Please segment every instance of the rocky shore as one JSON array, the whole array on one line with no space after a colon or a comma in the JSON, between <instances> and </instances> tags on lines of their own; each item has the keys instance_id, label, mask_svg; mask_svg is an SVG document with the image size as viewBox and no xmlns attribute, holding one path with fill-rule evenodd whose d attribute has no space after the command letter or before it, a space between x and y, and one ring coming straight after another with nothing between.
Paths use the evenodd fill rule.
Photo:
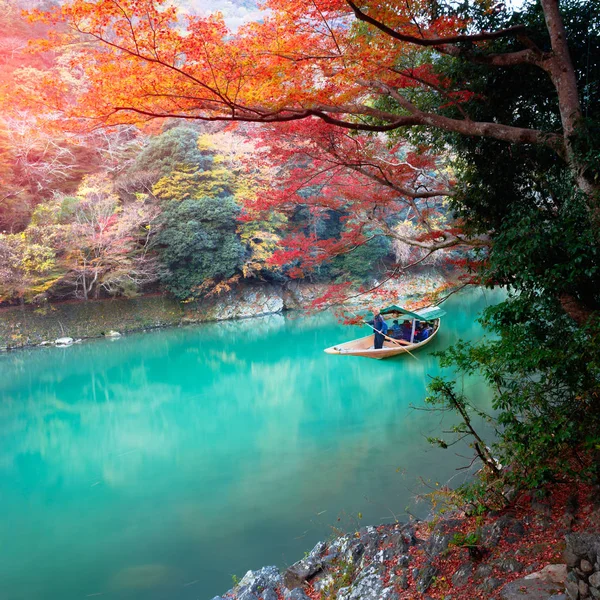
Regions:
<instances>
[{"instance_id":1,"label":"rocky shore","mask_svg":"<svg viewBox=\"0 0 600 600\"><path fill-rule=\"evenodd\" d=\"M510 509L484 516L468 516L460 512L426 521L368 527L316 545L304 558L282 571L273 566L247 572L234 588L212 600L404 600L583 600L600 598L600 500L599 489L580 486L576 490L564 485L556 487L539 500L538 492L519 496Z\"/></svg>"},{"instance_id":2,"label":"rocky shore","mask_svg":"<svg viewBox=\"0 0 600 600\"><path fill-rule=\"evenodd\" d=\"M293 282L283 286L268 284L242 285L229 292L197 302L182 303L162 295L148 296L131 299L122 299L91 301L71 301L43 306L8 307L0 309L0 351L44 344L53 344L59 340L70 340L74 341L172 326L261 316L306 308L326 291L327 284L312 284L305 282ZM413 276L393 283L394 290L406 299L412 299L434 291L446 282L441 273L430 272ZM373 300L368 295L352 300L357 305L368 303Z\"/></svg>"}]
</instances>

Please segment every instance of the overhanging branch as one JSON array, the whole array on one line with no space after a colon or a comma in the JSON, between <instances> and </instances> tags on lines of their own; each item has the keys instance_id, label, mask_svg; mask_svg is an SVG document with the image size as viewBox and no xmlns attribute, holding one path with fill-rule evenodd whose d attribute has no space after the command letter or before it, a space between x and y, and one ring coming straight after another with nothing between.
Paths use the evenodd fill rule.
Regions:
<instances>
[{"instance_id":1,"label":"overhanging branch","mask_svg":"<svg viewBox=\"0 0 600 600\"><path fill-rule=\"evenodd\" d=\"M473 34L462 34L451 36L436 37L428 38L415 36L403 33L395 30L362 11L352 0L345 0L353 11L357 19L372 25L388 35L394 39L405 42L425 47L434 47L463 42L472 42L499 39L504 37L516 35L523 33L526 29L524 25L519 25L497 31L487 32L481 32Z\"/></svg>"}]
</instances>

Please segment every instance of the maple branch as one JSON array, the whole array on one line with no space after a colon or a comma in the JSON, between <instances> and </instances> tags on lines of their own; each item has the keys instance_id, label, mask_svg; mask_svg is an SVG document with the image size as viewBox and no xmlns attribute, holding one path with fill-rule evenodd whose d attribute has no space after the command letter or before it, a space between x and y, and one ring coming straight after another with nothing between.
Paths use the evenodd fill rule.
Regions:
<instances>
[{"instance_id":1,"label":"maple branch","mask_svg":"<svg viewBox=\"0 0 600 600\"><path fill-rule=\"evenodd\" d=\"M500 67L506 67L526 64L530 64L541 68L546 71L549 71L546 65L548 60L552 57L552 53L543 52L538 49L531 48L505 53L497 53L485 55L480 55L470 51L466 51L459 48L450 46L446 48L436 48L440 53L465 59L472 63Z\"/></svg>"},{"instance_id":2,"label":"maple branch","mask_svg":"<svg viewBox=\"0 0 600 600\"><path fill-rule=\"evenodd\" d=\"M414 36L397 31L365 13L351 0L345 0L354 13L357 19L372 25L381 31L394 39L413 44L426 47L431 47L442 46L448 44L456 44L462 42L473 42L497 39L521 33L527 29L524 25L518 25L497 31L487 32L481 32L473 34L462 34L451 36L437 37L427 38Z\"/></svg>"},{"instance_id":3,"label":"maple branch","mask_svg":"<svg viewBox=\"0 0 600 600\"><path fill-rule=\"evenodd\" d=\"M471 242L457 236L452 235L450 236L444 233L440 232L441 241L429 243L418 240L414 238L406 237L398 234L388 225L384 222L379 222L379 224L385 232L385 236L402 242L408 245L420 248L432 252L458 246L465 245L470 247L478 245L476 241Z\"/></svg>"},{"instance_id":4,"label":"maple branch","mask_svg":"<svg viewBox=\"0 0 600 600\"><path fill-rule=\"evenodd\" d=\"M343 54L336 37L334 32L331 28L325 17L315 1L316 0L311 0L314 6L326 27L335 45L339 55L343 57Z\"/></svg>"},{"instance_id":5,"label":"maple branch","mask_svg":"<svg viewBox=\"0 0 600 600\"><path fill-rule=\"evenodd\" d=\"M411 189L393 182L388 176L383 168L374 161L366 161L360 160L354 162L339 154L335 146L328 148L320 145L321 149L329 156L323 160L339 167L352 170L370 179L383 186L391 189L403 196L414 199L423 199L440 197L441 196L452 196L454 192L448 189L430 190L424 185L417 186L423 188L423 192L416 189ZM405 165L421 173L409 163L402 163ZM381 175L374 174L369 168L373 169ZM351 141L357 143L355 139ZM393 166L401 166L399 165L390 165Z\"/></svg>"},{"instance_id":6,"label":"maple branch","mask_svg":"<svg viewBox=\"0 0 600 600\"><path fill-rule=\"evenodd\" d=\"M184 70L159 58L157 54L150 56L111 41L102 35L88 31L76 24L72 26L80 33L90 36L115 49L145 61L160 65L181 75L212 95L214 99L205 98L198 102L213 105L212 111L220 103L222 107L228 109L228 113L214 116L199 115L197 111L201 106L190 109L191 114L173 114L166 111L145 110L138 107L115 106L114 112L129 111L152 118L163 118L170 117L211 121L240 121L264 123L299 120L314 115L327 123L355 131L388 132L404 127L423 125L472 136L490 137L504 141L516 143L544 144L553 147L558 154L562 156L564 152L564 140L559 135L494 123L478 122L450 118L421 111L395 90L387 85L375 81L372 85L390 94L409 114L401 116L378 110L366 105L355 107L341 106L343 107L322 106L295 111L289 108L283 111L264 111L260 108L238 105L218 89L208 85ZM333 117L335 113L359 116L370 116L388 123L378 124L351 121L343 118ZM432 40L414 39L428 42L428 46ZM216 78L213 72L213 79L216 84ZM534 52L530 48L525 52ZM454 38L437 38L449 40ZM465 36L454 36L461 39ZM351 4L353 0L345 0Z\"/></svg>"},{"instance_id":7,"label":"maple branch","mask_svg":"<svg viewBox=\"0 0 600 600\"><path fill-rule=\"evenodd\" d=\"M453 104L465 119L469 119L468 115L462 107L450 94L451 92L445 90L439 86L422 78L417 76L412 72L402 71L392 67L390 70L395 73L419 83L435 91L448 100L448 103Z\"/></svg>"},{"instance_id":8,"label":"maple branch","mask_svg":"<svg viewBox=\"0 0 600 600\"><path fill-rule=\"evenodd\" d=\"M413 199L426 198L433 198L441 196L451 196L455 194L452 190L426 190L421 192L401 186L390 181L381 168L375 164L366 163L352 165L354 164L347 164L343 165L350 169L354 170L384 186L392 189L402 195ZM364 168L368 166L372 167L382 172L381 177L373 173Z\"/></svg>"},{"instance_id":9,"label":"maple branch","mask_svg":"<svg viewBox=\"0 0 600 600\"><path fill-rule=\"evenodd\" d=\"M186 71L168 63L159 58L156 53L156 57L146 56L136 51L131 50L125 46L113 42L99 34L84 30L75 22L72 26L79 34L90 36L100 42L114 49L139 59L145 61L159 65L171 70L190 80L194 83L220 99L224 106L232 106L231 100L221 95L218 90L214 89Z\"/></svg>"},{"instance_id":10,"label":"maple branch","mask_svg":"<svg viewBox=\"0 0 600 600\"><path fill-rule=\"evenodd\" d=\"M557 134L531 129L517 127L496 123L456 119L422 111L393 88L380 82L371 82L374 86L386 92L396 100L400 106L406 110L418 125L424 125L469 136L480 137L489 137L503 141L514 143L539 144L545 145L550 147L562 157L564 153L564 138Z\"/></svg>"},{"instance_id":11,"label":"maple branch","mask_svg":"<svg viewBox=\"0 0 600 600\"><path fill-rule=\"evenodd\" d=\"M413 22L417 27L422 37L414 36L397 31L370 16L356 6L352 0L345 1L351 7L357 19L361 20L374 26L384 33L395 39L424 47L432 47L440 53L462 58L474 63L502 67L513 66L523 64L531 64L548 71L547 62L552 57L551 53L544 52L529 38L523 34L526 30L526 26L518 25L495 31L439 37L425 38L420 27L413 17ZM486 55L475 54L471 49L461 48L454 45L463 42L474 42L498 39L515 35L527 49L511 52Z\"/></svg>"}]
</instances>

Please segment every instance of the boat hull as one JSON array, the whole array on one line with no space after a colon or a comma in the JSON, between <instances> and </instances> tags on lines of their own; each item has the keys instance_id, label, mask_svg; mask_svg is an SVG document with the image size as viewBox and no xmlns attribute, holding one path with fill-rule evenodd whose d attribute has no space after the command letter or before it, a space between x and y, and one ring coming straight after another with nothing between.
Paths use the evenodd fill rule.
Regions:
<instances>
[{"instance_id":1,"label":"boat hull","mask_svg":"<svg viewBox=\"0 0 600 600\"><path fill-rule=\"evenodd\" d=\"M382 349L373 349L374 336L373 334L327 348L324 351L329 354L365 357L379 360L405 354L410 354L429 344L436 336L439 331L439 319L430 337L423 341L411 344L402 340L393 341L386 338Z\"/></svg>"}]
</instances>

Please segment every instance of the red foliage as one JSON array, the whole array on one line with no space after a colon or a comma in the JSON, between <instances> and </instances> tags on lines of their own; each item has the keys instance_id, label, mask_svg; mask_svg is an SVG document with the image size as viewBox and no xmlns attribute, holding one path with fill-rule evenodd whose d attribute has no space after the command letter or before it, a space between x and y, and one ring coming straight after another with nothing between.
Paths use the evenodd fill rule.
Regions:
<instances>
[{"instance_id":1,"label":"red foliage","mask_svg":"<svg viewBox=\"0 0 600 600\"><path fill-rule=\"evenodd\" d=\"M439 175L438 166L439 158L424 149L417 151L403 142L389 147L386 139L373 135L353 134L317 119L307 119L301 121L264 126L253 134L261 155L248 160L247 168L270 167L263 186L269 191L247 201L247 211L240 220L249 220L251 215L278 211L291 215L299 205L308 208L309 223L303 222L300 230L290 230L271 260L274 265L292 265L291 276L300 277L333 257L349 252L378 235L393 236L392 224L404 218L423 224L443 214L442 200L450 191L447 179ZM342 229L338 238L322 239L312 232L310 220L326 220L336 213ZM455 224L446 229L432 228L429 233L415 237L415 242L434 242L455 238L461 233L460 224ZM419 77L425 77L430 71L426 65L418 69ZM273 171L277 171L276 186L272 187Z\"/></svg>"}]
</instances>

